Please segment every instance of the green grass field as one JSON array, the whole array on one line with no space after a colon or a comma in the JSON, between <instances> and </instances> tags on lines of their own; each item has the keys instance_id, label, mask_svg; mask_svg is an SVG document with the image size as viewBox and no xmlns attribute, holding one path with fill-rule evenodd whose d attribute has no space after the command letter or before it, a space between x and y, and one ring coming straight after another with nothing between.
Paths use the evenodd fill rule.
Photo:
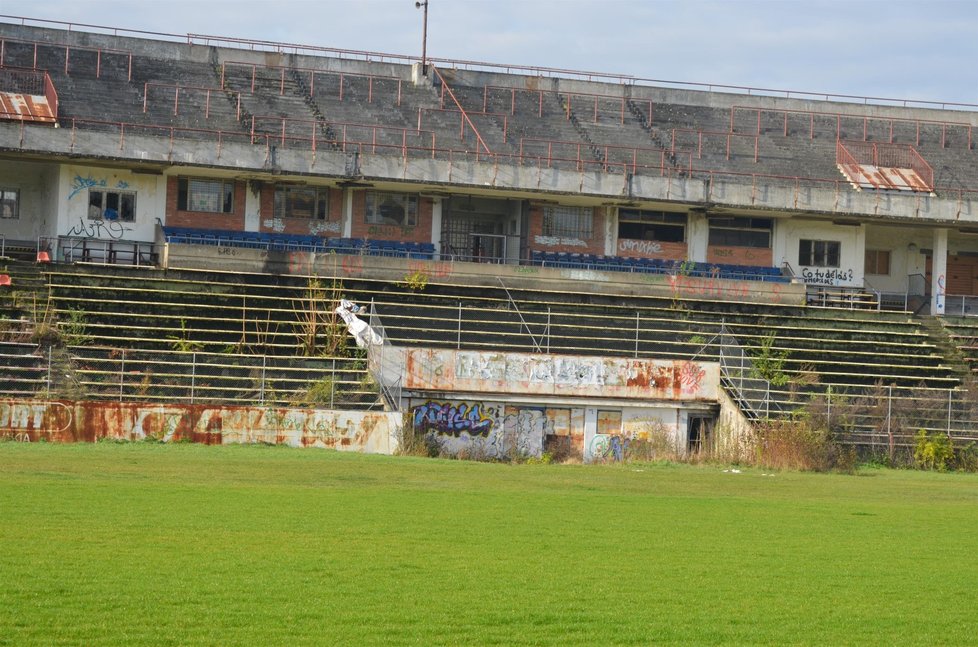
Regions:
<instances>
[{"instance_id":1,"label":"green grass field","mask_svg":"<svg viewBox=\"0 0 978 647\"><path fill-rule=\"evenodd\" d=\"M855 476L762 472L724 473L721 467L656 465L584 466L505 465L347 454L287 448L133 444L26 445L0 442L0 645L455 644L647 644L651 643L958 644L978 642L978 476L869 469Z\"/></svg>"}]
</instances>

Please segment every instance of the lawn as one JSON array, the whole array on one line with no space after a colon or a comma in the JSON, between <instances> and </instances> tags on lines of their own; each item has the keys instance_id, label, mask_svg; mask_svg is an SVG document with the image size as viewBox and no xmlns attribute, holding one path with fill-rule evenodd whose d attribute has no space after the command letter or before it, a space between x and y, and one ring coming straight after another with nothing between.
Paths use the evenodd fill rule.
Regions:
<instances>
[{"instance_id":1,"label":"lawn","mask_svg":"<svg viewBox=\"0 0 978 647\"><path fill-rule=\"evenodd\" d=\"M590 466L506 465L348 454L277 447L128 444L31 445L0 442L0 645L457 644L647 644L651 643L958 644L978 641L975 587L978 582L978 476L865 469L856 476L725 470L721 467L660 465Z\"/></svg>"}]
</instances>

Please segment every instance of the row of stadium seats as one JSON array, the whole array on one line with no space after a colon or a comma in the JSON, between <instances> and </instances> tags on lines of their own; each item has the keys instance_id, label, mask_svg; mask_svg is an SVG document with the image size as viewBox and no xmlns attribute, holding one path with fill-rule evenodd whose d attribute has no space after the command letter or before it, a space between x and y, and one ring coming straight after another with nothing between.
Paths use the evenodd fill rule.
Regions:
<instances>
[{"instance_id":1,"label":"row of stadium seats","mask_svg":"<svg viewBox=\"0 0 978 647\"><path fill-rule=\"evenodd\" d=\"M372 240L353 238L323 238L311 235L284 234L264 232L245 232L164 226L163 233L166 241L171 243L195 244L229 246L277 251L306 251L323 253L327 252L379 256L403 257L430 260L434 253L434 245L430 243L423 243L381 240Z\"/></svg>"},{"instance_id":2,"label":"row of stadium seats","mask_svg":"<svg viewBox=\"0 0 978 647\"><path fill-rule=\"evenodd\" d=\"M718 278L736 280L754 280L772 282L790 282L790 277L784 276L778 267L750 266L727 264L684 262L671 260L598 255L574 253L532 251L531 263L535 265L575 269L589 269L611 271L671 274L679 272L689 276L707 278Z\"/></svg>"}]
</instances>

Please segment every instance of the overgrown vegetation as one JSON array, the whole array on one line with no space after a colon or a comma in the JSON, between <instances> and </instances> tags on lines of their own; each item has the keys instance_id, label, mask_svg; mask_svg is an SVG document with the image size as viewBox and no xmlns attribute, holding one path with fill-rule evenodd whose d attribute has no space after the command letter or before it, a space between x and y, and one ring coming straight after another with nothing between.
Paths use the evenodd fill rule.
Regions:
<instances>
[{"instance_id":1,"label":"overgrown vegetation","mask_svg":"<svg viewBox=\"0 0 978 647\"><path fill-rule=\"evenodd\" d=\"M318 277L309 277L303 296L293 302L293 310L296 316L298 332L298 346L300 354L307 357L341 355L346 352L348 336L344 324L335 310L343 296L343 285L340 279L335 278L326 283Z\"/></svg>"}]
</instances>

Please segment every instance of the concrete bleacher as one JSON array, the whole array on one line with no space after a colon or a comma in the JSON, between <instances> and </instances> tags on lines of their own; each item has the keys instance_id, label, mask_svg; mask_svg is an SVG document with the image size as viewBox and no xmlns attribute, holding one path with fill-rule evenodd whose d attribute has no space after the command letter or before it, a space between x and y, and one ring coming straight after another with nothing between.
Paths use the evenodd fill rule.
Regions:
<instances>
[{"instance_id":1,"label":"concrete bleacher","mask_svg":"<svg viewBox=\"0 0 978 647\"><path fill-rule=\"evenodd\" d=\"M331 288L301 280L283 282L270 276L244 277L233 275L132 270L120 273L108 268L60 266L47 273L53 313L60 321L73 321L73 339L64 339L74 379L87 398L210 403L298 405L308 404L309 394L319 382L328 385L329 402L317 401L317 405L351 409L375 407L378 395L367 374L365 361L350 349L345 328L316 311L316 328L309 328L310 307L331 305Z\"/></svg>"}]
</instances>

